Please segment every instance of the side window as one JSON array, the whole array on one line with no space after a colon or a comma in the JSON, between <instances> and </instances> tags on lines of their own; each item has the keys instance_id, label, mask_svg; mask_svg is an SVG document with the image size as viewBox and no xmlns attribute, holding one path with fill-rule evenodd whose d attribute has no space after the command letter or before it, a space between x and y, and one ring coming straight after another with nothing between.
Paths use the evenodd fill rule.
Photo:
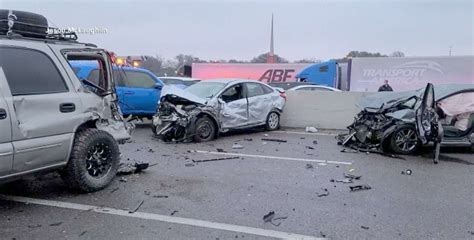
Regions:
<instances>
[{"instance_id":1,"label":"side window","mask_svg":"<svg viewBox=\"0 0 474 240\"><path fill-rule=\"evenodd\" d=\"M243 89L243 88L242 84L237 84L233 86L232 86L223 92L221 96L222 100L227 103L238 100L244 98Z\"/></svg>"},{"instance_id":2,"label":"side window","mask_svg":"<svg viewBox=\"0 0 474 240\"><path fill-rule=\"evenodd\" d=\"M0 65L4 71L13 96L20 95L47 94L54 93L67 92L68 89L63 79L55 65L47 55L41 52L35 50L15 48L0 48Z\"/></svg>"},{"instance_id":3,"label":"side window","mask_svg":"<svg viewBox=\"0 0 474 240\"><path fill-rule=\"evenodd\" d=\"M265 94L268 94L273 92L275 91L271 88L267 86L263 85L262 86L262 87L264 91Z\"/></svg>"},{"instance_id":4,"label":"side window","mask_svg":"<svg viewBox=\"0 0 474 240\"><path fill-rule=\"evenodd\" d=\"M89 74L86 79L91 82L97 85L99 85L99 82L101 78L101 75L98 69L93 69Z\"/></svg>"},{"instance_id":5,"label":"side window","mask_svg":"<svg viewBox=\"0 0 474 240\"><path fill-rule=\"evenodd\" d=\"M113 73L116 86L123 87L127 86L126 85L124 73L122 70L113 70Z\"/></svg>"},{"instance_id":6,"label":"side window","mask_svg":"<svg viewBox=\"0 0 474 240\"><path fill-rule=\"evenodd\" d=\"M251 97L262 95L264 95L265 94L264 89L263 89L261 84L257 83L246 83L248 94L249 99Z\"/></svg>"},{"instance_id":7,"label":"side window","mask_svg":"<svg viewBox=\"0 0 474 240\"><path fill-rule=\"evenodd\" d=\"M319 72L328 72L328 66L326 65L327 66L322 66L319 68Z\"/></svg>"},{"instance_id":8,"label":"side window","mask_svg":"<svg viewBox=\"0 0 474 240\"><path fill-rule=\"evenodd\" d=\"M156 84L156 81L149 75L145 73L141 72L129 71L125 70L125 74L127 78L126 80L127 84L128 87L139 88L154 88Z\"/></svg>"}]
</instances>

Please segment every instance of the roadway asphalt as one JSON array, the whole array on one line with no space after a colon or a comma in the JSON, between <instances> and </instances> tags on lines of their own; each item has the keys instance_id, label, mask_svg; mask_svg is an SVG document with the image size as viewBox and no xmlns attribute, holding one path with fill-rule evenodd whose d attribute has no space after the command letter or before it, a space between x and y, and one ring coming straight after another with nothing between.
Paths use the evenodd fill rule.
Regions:
<instances>
[{"instance_id":1,"label":"roadway asphalt","mask_svg":"<svg viewBox=\"0 0 474 240\"><path fill-rule=\"evenodd\" d=\"M81 194L68 189L55 173L7 184L0 187L0 194L8 196L22 196L28 199L0 200L0 238L5 239L239 239L270 239L274 237L295 236L286 234L301 234L297 237L311 236L335 239L474 239L474 160L470 152L454 153L442 153L440 164L434 165L429 157L410 156L399 159L364 153L343 153L332 135L285 132L260 132L229 134L209 143L166 144L155 139L148 128L137 128L131 142L121 146L123 161L138 161L156 164L142 173L117 177L109 187L102 191L90 194ZM344 172L361 176L360 180L355 180L351 183L332 182L331 180L342 180ZM287 217L273 222L264 222L263 216L274 210L276 217ZM349 186L368 184L372 189L351 192ZM198 162L206 159L239 157L220 161ZM285 142L262 141L263 138L287 140ZM235 143L242 145L243 149L232 149ZM400 174L408 169L412 171L412 175ZM127 213L141 204L136 213Z\"/></svg>"}]
</instances>

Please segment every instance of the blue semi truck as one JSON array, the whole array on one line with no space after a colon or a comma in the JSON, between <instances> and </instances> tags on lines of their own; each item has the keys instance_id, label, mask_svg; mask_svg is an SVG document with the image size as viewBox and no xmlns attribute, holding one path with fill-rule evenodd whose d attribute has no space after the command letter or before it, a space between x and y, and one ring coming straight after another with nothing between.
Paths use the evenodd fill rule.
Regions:
<instances>
[{"instance_id":1,"label":"blue semi truck","mask_svg":"<svg viewBox=\"0 0 474 240\"><path fill-rule=\"evenodd\" d=\"M346 91L376 92L386 79L395 91L405 91L417 89L424 87L429 82L435 84L468 84L474 82L474 56L442 56L440 57L371 57L353 58L340 61L333 60L321 63L311 65L302 70L296 75L297 81L304 82L309 82L336 88Z\"/></svg>"}]
</instances>

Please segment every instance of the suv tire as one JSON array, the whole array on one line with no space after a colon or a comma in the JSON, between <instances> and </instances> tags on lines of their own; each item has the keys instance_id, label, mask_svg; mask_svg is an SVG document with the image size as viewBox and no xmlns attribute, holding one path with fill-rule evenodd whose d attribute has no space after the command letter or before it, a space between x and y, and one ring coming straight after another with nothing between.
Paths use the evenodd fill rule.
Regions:
<instances>
[{"instance_id":1,"label":"suv tire","mask_svg":"<svg viewBox=\"0 0 474 240\"><path fill-rule=\"evenodd\" d=\"M70 159L66 167L61 174L65 182L71 187L86 192L92 192L100 190L104 188L112 181L116 174L118 169L120 158L120 154L118 145L113 136L106 132L96 129L85 129L78 132L75 137Z\"/></svg>"},{"instance_id":2,"label":"suv tire","mask_svg":"<svg viewBox=\"0 0 474 240\"><path fill-rule=\"evenodd\" d=\"M25 37L31 37L42 38L46 37L48 28L48 23L47 19L43 16L39 14L29 12L12 10L12 12L17 18L12 28L13 32L17 33ZM0 33L4 34L8 32L8 16L9 10L0 9Z\"/></svg>"}]
</instances>

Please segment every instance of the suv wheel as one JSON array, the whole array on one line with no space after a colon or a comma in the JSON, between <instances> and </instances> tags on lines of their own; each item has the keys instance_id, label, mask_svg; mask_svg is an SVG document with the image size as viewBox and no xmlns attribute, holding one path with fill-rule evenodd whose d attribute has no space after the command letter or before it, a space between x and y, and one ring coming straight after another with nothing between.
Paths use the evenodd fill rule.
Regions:
<instances>
[{"instance_id":1,"label":"suv wheel","mask_svg":"<svg viewBox=\"0 0 474 240\"><path fill-rule=\"evenodd\" d=\"M63 178L68 185L73 188L76 188L85 192L92 192L100 190L106 187L116 175L120 159L120 154L118 145L114 138L107 132L96 129L86 129L77 133L75 137L70 159L66 167L62 172Z\"/></svg>"},{"instance_id":2,"label":"suv wheel","mask_svg":"<svg viewBox=\"0 0 474 240\"><path fill-rule=\"evenodd\" d=\"M401 154L411 154L415 152L418 148L419 143L418 142L418 138L415 127L410 126L404 126L393 132L390 138L390 146L392 150L396 153Z\"/></svg>"},{"instance_id":3,"label":"suv wheel","mask_svg":"<svg viewBox=\"0 0 474 240\"><path fill-rule=\"evenodd\" d=\"M268 116L267 117L266 124L265 126L266 130L270 131L277 130L280 126L280 117L278 113L274 112L270 112Z\"/></svg>"}]
</instances>

